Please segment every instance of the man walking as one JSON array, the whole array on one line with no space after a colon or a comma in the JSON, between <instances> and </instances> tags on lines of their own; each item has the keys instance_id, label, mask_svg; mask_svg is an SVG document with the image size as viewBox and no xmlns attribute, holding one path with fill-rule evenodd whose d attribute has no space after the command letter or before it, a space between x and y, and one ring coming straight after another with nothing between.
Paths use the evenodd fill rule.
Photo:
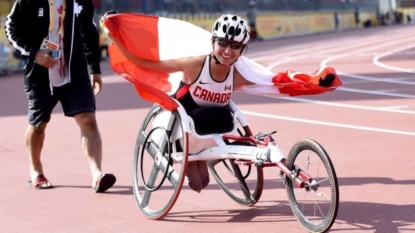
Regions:
<instances>
[{"instance_id":1,"label":"man walking","mask_svg":"<svg viewBox=\"0 0 415 233\"><path fill-rule=\"evenodd\" d=\"M27 183L29 187L37 189L48 189L54 187L45 176L40 158L45 136L45 129L51 117L52 111L58 102L61 102L65 116L73 117L80 128L82 148L88 159L92 175L92 188L97 192L103 192L112 187L116 180L114 174L101 172L102 152L102 142L95 116L95 100L94 93L98 94L101 90L102 85L100 65L101 53L98 33L93 21L94 9L92 0L17 0L7 18L6 25L6 34L9 41L26 59L24 74L25 91L28 99L28 111L29 125L26 132L26 142L29 154L31 180Z\"/></svg>"}]
</instances>

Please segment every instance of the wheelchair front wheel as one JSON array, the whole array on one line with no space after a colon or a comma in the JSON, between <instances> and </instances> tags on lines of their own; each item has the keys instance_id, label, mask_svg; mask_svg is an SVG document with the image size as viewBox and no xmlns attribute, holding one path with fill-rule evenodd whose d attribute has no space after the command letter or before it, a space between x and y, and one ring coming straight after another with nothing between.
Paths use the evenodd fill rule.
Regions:
<instances>
[{"instance_id":1,"label":"wheelchair front wheel","mask_svg":"<svg viewBox=\"0 0 415 233\"><path fill-rule=\"evenodd\" d=\"M291 149L287 161L287 167L292 170L296 170L300 169L312 177L312 182L306 181L305 188L299 188L294 184L292 180L286 177L286 188L290 204L294 214L300 223L310 232L325 232L331 228L336 218L339 206L339 190L337 177L332 163L328 155L322 146L315 141L310 139L304 139L297 142Z\"/></svg>"}]
</instances>

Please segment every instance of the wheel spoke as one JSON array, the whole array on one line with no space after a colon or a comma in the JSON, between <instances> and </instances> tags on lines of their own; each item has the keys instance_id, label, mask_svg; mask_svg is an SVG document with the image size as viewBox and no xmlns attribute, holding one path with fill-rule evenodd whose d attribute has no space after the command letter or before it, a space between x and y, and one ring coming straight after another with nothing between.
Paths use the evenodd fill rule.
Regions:
<instances>
[{"instance_id":1,"label":"wheel spoke","mask_svg":"<svg viewBox=\"0 0 415 233\"><path fill-rule=\"evenodd\" d=\"M320 197L324 196L328 201L331 201L331 198L324 193L325 192L321 192L319 193L315 196Z\"/></svg>"},{"instance_id":2,"label":"wheel spoke","mask_svg":"<svg viewBox=\"0 0 415 233\"><path fill-rule=\"evenodd\" d=\"M317 184L320 184L326 181L330 181L330 178L325 178L327 179L323 179L319 181L317 181Z\"/></svg>"},{"instance_id":3,"label":"wheel spoke","mask_svg":"<svg viewBox=\"0 0 415 233\"><path fill-rule=\"evenodd\" d=\"M249 169L245 176L242 173L241 168L245 168L243 165L235 164L233 160L229 160L230 166L226 160L212 160L208 162L208 166L211 173L217 182L220 188L231 198L238 203L243 205L250 206L254 205L259 199L262 193L263 185L263 172L261 167L255 167L255 171L256 178L255 183L255 187L249 187L248 176L250 171ZM220 178L220 174L224 174L222 173L230 174L235 178L239 185L237 189L232 188ZM224 167L216 166L223 163Z\"/></svg>"},{"instance_id":4,"label":"wheel spoke","mask_svg":"<svg viewBox=\"0 0 415 233\"><path fill-rule=\"evenodd\" d=\"M303 203L301 208L301 212L304 212L304 208L306 201L307 192L305 190L304 194Z\"/></svg>"},{"instance_id":5,"label":"wheel spoke","mask_svg":"<svg viewBox=\"0 0 415 233\"><path fill-rule=\"evenodd\" d=\"M147 186L150 188L154 188L154 185L158 174L160 170L156 164L154 164L148 181L147 182ZM142 204L145 208L149 203L149 202L151 195L152 191L145 189L145 193L142 199Z\"/></svg>"},{"instance_id":6,"label":"wheel spoke","mask_svg":"<svg viewBox=\"0 0 415 233\"><path fill-rule=\"evenodd\" d=\"M323 220L325 218L325 214L324 214L316 200L314 198L314 201L315 205L313 206L316 206L320 212L322 217L323 217Z\"/></svg>"}]
</instances>

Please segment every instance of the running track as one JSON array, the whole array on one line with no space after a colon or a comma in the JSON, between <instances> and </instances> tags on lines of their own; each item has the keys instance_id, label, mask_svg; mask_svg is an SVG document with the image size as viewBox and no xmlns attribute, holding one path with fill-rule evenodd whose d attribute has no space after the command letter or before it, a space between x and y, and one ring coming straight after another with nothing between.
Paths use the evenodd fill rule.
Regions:
<instances>
[{"instance_id":1,"label":"running track","mask_svg":"<svg viewBox=\"0 0 415 233\"><path fill-rule=\"evenodd\" d=\"M336 91L318 96L303 96L292 98L275 98L236 93L233 99L246 114L254 133L279 130L275 138L285 154L298 139L309 137L317 140L326 148L335 166L340 186L340 208L336 222L332 228L332 232L415 232L415 164L414 160L415 136L415 25L397 26L347 31L263 42L250 45L247 56L277 72L289 69L311 72L323 65L335 67L345 85ZM151 105L139 98L130 84L113 73L104 62L104 90L97 98L97 116L104 143L103 170L116 174L118 181L108 194L95 194L91 189L90 172L80 146L79 133L74 121L63 116L60 106L56 108L48 128L43 154L45 173L56 188L51 190L39 191L28 189L25 184L29 177L27 155L24 139L26 124L26 103L21 76L0 77L0 188L0 232L183 232L305 232L289 208L285 189L278 176L278 168L265 168L265 188L260 200L253 208L239 206L221 191L213 179L207 189L198 195L185 186L177 202L165 219L159 221L147 220L141 213L134 199L131 174L132 156L136 136L142 120Z\"/></svg>"}]
</instances>

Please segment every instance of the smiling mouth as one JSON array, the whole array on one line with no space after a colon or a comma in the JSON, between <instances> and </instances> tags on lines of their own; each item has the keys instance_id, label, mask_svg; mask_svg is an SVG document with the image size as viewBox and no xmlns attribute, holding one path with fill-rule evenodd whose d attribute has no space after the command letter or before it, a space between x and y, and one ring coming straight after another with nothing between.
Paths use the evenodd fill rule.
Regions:
<instances>
[{"instance_id":1,"label":"smiling mouth","mask_svg":"<svg viewBox=\"0 0 415 233\"><path fill-rule=\"evenodd\" d=\"M223 54L221 54L221 58L222 57L226 59L229 59L233 56L227 56Z\"/></svg>"}]
</instances>

